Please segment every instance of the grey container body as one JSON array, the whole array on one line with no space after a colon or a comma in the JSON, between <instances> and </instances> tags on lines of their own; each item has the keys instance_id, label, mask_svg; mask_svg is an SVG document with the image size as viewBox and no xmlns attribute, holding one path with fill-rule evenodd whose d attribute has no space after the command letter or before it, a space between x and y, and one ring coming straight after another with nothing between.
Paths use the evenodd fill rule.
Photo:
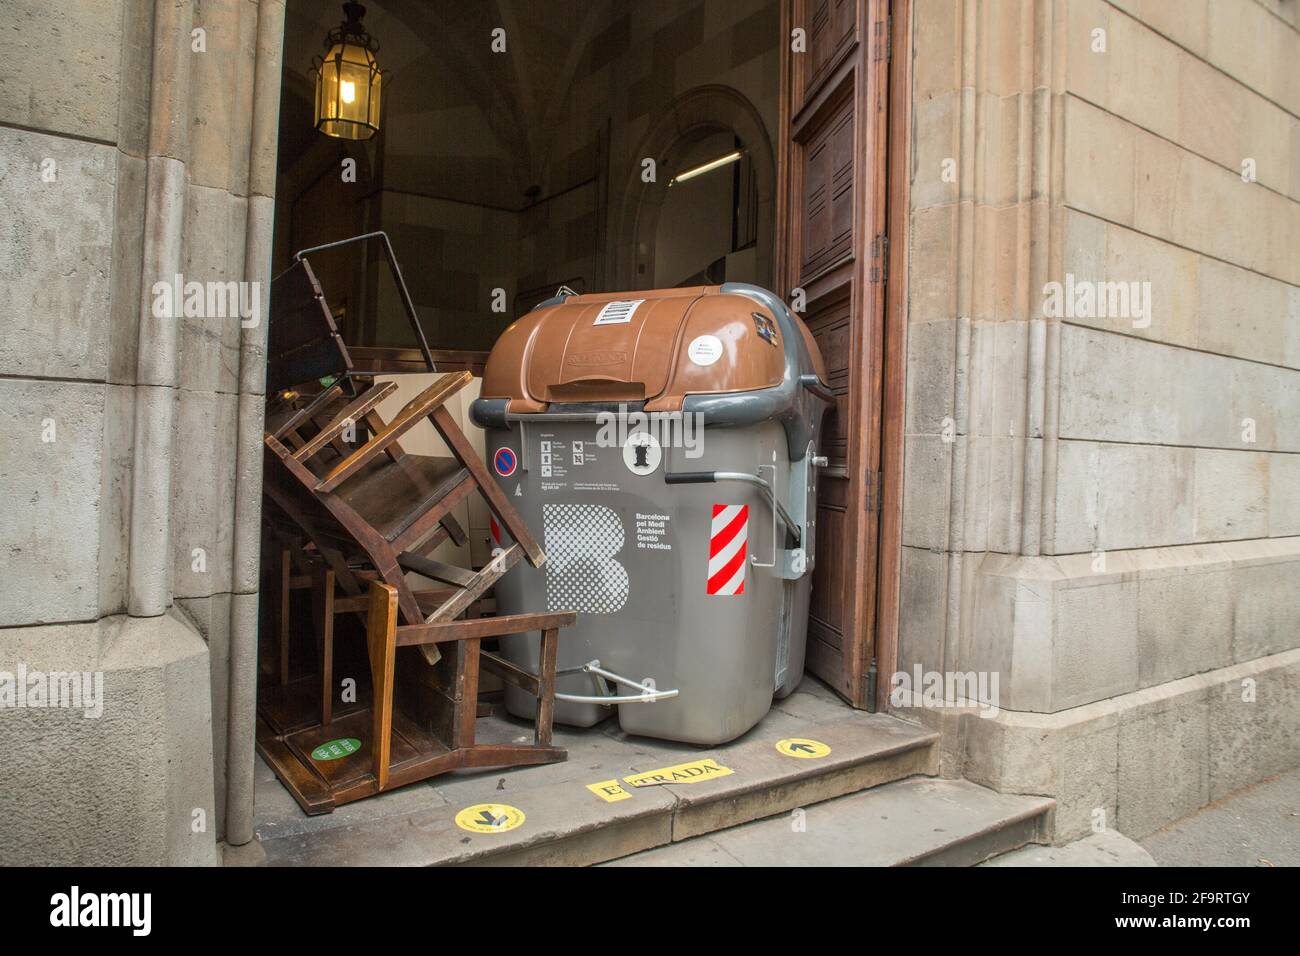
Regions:
<instances>
[{"instance_id":1,"label":"grey container body","mask_svg":"<svg viewBox=\"0 0 1300 956\"><path fill-rule=\"evenodd\" d=\"M755 725L769 709L774 695L788 695L802 678L811 573L790 581L781 576L784 529L760 488L744 483L665 484L664 471L746 471L775 481L778 497L784 502L805 463L789 461L785 430L773 420L746 428L704 428L701 457L688 458L684 449L665 445L657 469L638 475L626 465L622 445L600 446L597 422L556 421L532 415L532 420L487 432L489 455L506 446L517 454L516 471L497 480L531 529L539 529L549 560L538 570L520 563L495 586L501 613L570 609L579 611L576 625L561 631L558 664L561 670L598 660L603 668L662 690L678 689L675 699L617 705L619 723L626 732L704 745L730 741ZM731 594L708 594L710 546L715 505L747 507L742 592ZM560 700L556 702L555 719L571 726L590 726L612 714L612 707ZM536 674L538 642L534 634L503 638L501 649L506 658ZM567 674L557 681L558 692L590 696L597 692L590 674ZM506 707L521 718L534 716L535 699L507 686ZM637 692L615 687L623 696Z\"/></svg>"},{"instance_id":2,"label":"grey container body","mask_svg":"<svg viewBox=\"0 0 1300 956\"><path fill-rule=\"evenodd\" d=\"M498 449L511 449L515 468L497 480L535 534L539 532L548 561L538 570L520 563L495 585L499 611L576 610L577 624L561 631L557 664L562 671L598 660L604 669L661 691L678 690L676 698L616 705L620 724L626 732L705 746L731 740L748 730L769 711L773 698L790 694L802 679L815 544L817 441L831 392L819 378L795 318L777 297L762 288L732 283L719 290L766 305L781 328L785 369L780 384L755 391L686 395L678 426L704 421L702 432L677 432L703 441L675 441L662 422L627 420L625 432L650 431L660 440L654 468L639 467L635 455L625 453L626 434L610 435L607 414L639 410L555 404L544 414L508 415L506 400L481 398L472 405L472 417L486 432L486 453L495 466ZM743 593L709 593L711 544L716 507L747 508ZM795 548L763 489L741 480L668 485L664 473L735 472L765 479L803 536ZM610 705L556 700L555 720L574 726L590 726L614 713ZM502 652L511 662L537 673L539 644L534 634L502 638ZM589 696L598 692L591 674L569 673L556 680L558 693ZM522 718L535 715L535 699L507 686L507 709ZM622 696L638 691L613 688Z\"/></svg>"}]
</instances>

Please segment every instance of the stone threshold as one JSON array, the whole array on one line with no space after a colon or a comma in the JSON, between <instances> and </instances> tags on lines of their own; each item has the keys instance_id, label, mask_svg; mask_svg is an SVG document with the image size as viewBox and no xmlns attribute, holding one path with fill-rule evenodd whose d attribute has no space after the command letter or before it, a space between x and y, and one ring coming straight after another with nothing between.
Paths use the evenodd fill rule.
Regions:
<instances>
[{"instance_id":1,"label":"stone threshold","mask_svg":"<svg viewBox=\"0 0 1300 956\"><path fill-rule=\"evenodd\" d=\"M890 716L851 711L821 685L807 680L798 692L775 706L759 725L736 741L707 749L623 735L614 721L584 731L560 727L556 742L570 751L565 763L511 770L455 774L349 805L323 816L306 817L265 767L259 763L256 830L261 852L245 848L227 854L230 864L265 861L268 865L584 865L602 862L807 806L938 769L938 734ZM710 759L731 773L701 772L697 781L632 786L626 778ZM471 807L487 807L470 816L484 821L509 817L507 806L523 813L523 822L512 829L485 826L485 832L471 832L457 825L456 816ZM796 757L777 750L778 740L803 737L827 745L831 752L820 757ZM480 720L480 733L512 740L530 728L522 722L495 716ZM606 800L588 786L613 782L623 791Z\"/></svg>"},{"instance_id":2,"label":"stone threshold","mask_svg":"<svg viewBox=\"0 0 1300 956\"><path fill-rule=\"evenodd\" d=\"M1040 797L1002 794L963 780L941 780L917 776L812 806L796 821L784 817L762 820L629 856L604 865L621 866L972 866L1046 839L1047 820L1055 801Z\"/></svg>"}]
</instances>

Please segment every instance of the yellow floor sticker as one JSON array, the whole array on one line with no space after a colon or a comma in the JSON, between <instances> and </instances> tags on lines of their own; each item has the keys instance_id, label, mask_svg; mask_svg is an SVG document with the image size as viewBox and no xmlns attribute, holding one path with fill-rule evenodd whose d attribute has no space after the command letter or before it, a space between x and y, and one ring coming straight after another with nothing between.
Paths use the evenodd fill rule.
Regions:
<instances>
[{"instance_id":1,"label":"yellow floor sticker","mask_svg":"<svg viewBox=\"0 0 1300 956\"><path fill-rule=\"evenodd\" d=\"M777 751L787 756L805 759L810 759L823 757L831 753L831 747L819 741L803 738L790 738L778 741L776 745Z\"/></svg>"},{"instance_id":2,"label":"yellow floor sticker","mask_svg":"<svg viewBox=\"0 0 1300 956\"><path fill-rule=\"evenodd\" d=\"M614 779L586 785L586 788L594 794L607 802L615 802L630 798L632 796Z\"/></svg>"},{"instance_id":3,"label":"yellow floor sticker","mask_svg":"<svg viewBox=\"0 0 1300 956\"><path fill-rule=\"evenodd\" d=\"M733 774L731 769L721 766L711 757L638 774L624 778L624 783L636 788L670 784L691 783Z\"/></svg>"},{"instance_id":4,"label":"yellow floor sticker","mask_svg":"<svg viewBox=\"0 0 1300 956\"><path fill-rule=\"evenodd\" d=\"M499 833L515 829L524 823L525 815L522 810L512 806L501 804L479 804L465 808L456 815L455 820L458 827L471 832L484 833Z\"/></svg>"}]
</instances>

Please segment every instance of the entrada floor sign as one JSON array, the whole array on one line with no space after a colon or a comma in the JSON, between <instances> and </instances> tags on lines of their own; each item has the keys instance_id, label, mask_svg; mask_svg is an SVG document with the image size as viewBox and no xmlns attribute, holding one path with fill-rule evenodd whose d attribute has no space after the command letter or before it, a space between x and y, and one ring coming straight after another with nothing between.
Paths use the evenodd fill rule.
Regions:
<instances>
[{"instance_id":1,"label":"entrada floor sign","mask_svg":"<svg viewBox=\"0 0 1300 956\"><path fill-rule=\"evenodd\" d=\"M714 758L702 759L629 776L624 778L624 783L634 788L693 783L733 774L733 770L718 764Z\"/></svg>"}]
</instances>

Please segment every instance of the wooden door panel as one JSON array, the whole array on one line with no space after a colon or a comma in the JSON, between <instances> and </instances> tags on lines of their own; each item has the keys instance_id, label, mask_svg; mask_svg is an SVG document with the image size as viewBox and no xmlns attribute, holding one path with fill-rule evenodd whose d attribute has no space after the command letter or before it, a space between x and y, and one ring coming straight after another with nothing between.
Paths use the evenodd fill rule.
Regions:
<instances>
[{"instance_id":1,"label":"wooden door panel","mask_svg":"<svg viewBox=\"0 0 1300 956\"><path fill-rule=\"evenodd\" d=\"M824 110L825 117L810 133L806 143L795 141L794 162L800 167L795 172L803 183L802 208L803 234L801 242L799 285L805 287L823 273L852 254L854 217L854 163L855 113L851 86L846 88L839 101Z\"/></svg>"},{"instance_id":2,"label":"wooden door panel","mask_svg":"<svg viewBox=\"0 0 1300 956\"><path fill-rule=\"evenodd\" d=\"M828 458L832 467L847 469L849 448L849 424L851 417L850 401L852 330L852 310L849 298L846 297L817 312L807 315L805 320L819 347L825 363L830 386L836 396L836 404L826 411L820 442L820 452Z\"/></svg>"},{"instance_id":3,"label":"wooden door panel","mask_svg":"<svg viewBox=\"0 0 1300 956\"><path fill-rule=\"evenodd\" d=\"M824 480L819 484L818 503L816 512L818 556L813 573L807 636L806 666L841 694L853 699L853 674L842 665L847 648L853 641L849 627L851 606L845 600L846 591L852 586L852 576L847 574L848 564L838 559L848 548L847 536L851 534L849 483L845 480Z\"/></svg>"},{"instance_id":4,"label":"wooden door panel","mask_svg":"<svg viewBox=\"0 0 1300 956\"><path fill-rule=\"evenodd\" d=\"M809 47L805 53L785 51L780 137L781 180L778 205L778 291L787 296L801 288L806 306L803 317L821 349L836 402L825 418L819 451L830 460L818 478L817 543L808 635L807 667L857 706L867 706L867 671L874 652L875 589L878 545L875 507L880 451L883 304L884 152L885 65L868 39L878 35L888 16L888 0L785 0L783 18L787 27L806 29Z\"/></svg>"},{"instance_id":5,"label":"wooden door panel","mask_svg":"<svg viewBox=\"0 0 1300 956\"><path fill-rule=\"evenodd\" d=\"M855 376L854 347L854 312L851 282L841 287L841 295L828 302L824 297L806 316L806 322L821 351L826 366L828 382L836 396L836 403L826 412L819 446L829 465L818 474L817 539L808 634L808 667L842 694L852 698L852 674L842 663L854 642L853 631L856 578L851 572L851 540L856 531L852 503L855 499L849 464L854 452L851 441Z\"/></svg>"},{"instance_id":6,"label":"wooden door panel","mask_svg":"<svg viewBox=\"0 0 1300 956\"><path fill-rule=\"evenodd\" d=\"M859 0L821 0L805 5L807 18L807 69L795 91L796 101L801 105L809 100L809 91L817 88L831 73L849 48L858 41L857 29Z\"/></svg>"}]
</instances>

